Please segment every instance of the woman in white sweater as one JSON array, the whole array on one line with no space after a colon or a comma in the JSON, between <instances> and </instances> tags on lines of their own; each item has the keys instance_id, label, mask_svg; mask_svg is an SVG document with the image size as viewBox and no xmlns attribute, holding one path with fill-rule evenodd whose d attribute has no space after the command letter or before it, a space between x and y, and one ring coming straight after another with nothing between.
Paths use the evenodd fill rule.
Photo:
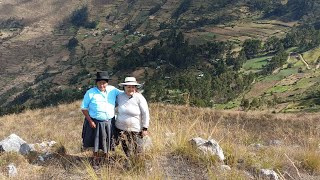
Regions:
<instances>
[{"instance_id":1,"label":"woman in white sweater","mask_svg":"<svg viewBox=\"0 0 320 180\"><path fill-rule=\"evenodd\" d=\"M148 135L148 129L150 117L149 114L149 110L147 102L143 95L137 91L137 86L141 85L136 81L135 77L126 77L124 83L120 83L119 86L124 86L124 93L117 95L118 110L118 114L116 120L116 127L119 132L119 137L124 151L127 157L137 154L137 142L138 138L142 138L144 136Z\"/></svg>"}]
</instances>

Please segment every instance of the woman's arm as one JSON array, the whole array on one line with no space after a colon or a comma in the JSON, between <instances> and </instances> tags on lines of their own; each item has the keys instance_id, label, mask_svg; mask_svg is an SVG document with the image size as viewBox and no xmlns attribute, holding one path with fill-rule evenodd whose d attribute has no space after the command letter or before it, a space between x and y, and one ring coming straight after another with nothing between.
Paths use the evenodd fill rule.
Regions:
<instances>
[{"instance_id":1,"label":"woman's arm","mask_svg":"<svg viewBox=\"0 0 320 180\"><path fill-rule=\"evenodd\" d=\"M141 118L142 128L142 135L144 136L148 135L148 130L147 132L149 125L150 117L148 105L146 100L143 96L143 95L139 94L142 95L139 98L139 105L141 113L141 116L142 120Z\"/></svg>"},{"instance_id":2,"label":"woman's arm","mask_svg":"<svg viewBox=\"0 0 320 180\"><path fill-rule=\"evenodd\" d=\"M91 128L96 128L96 125L89 115L89 114L88 110L84 109L82 109L82 113L83 113L87 121L88 121Z\"/></svg>"}]
</instances>

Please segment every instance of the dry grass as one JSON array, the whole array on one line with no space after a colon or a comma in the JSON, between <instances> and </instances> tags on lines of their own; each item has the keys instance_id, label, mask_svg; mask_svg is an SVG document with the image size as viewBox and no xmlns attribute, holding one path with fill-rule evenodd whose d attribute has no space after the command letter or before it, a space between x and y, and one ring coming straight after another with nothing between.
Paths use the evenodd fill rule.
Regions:
<instances>
[{"instance_id":1,"label":"dry grass","mask_svg":"<svg viewBox=\"0 0 320 180\"><path fill-rule=\"evenodd\" d=\"M128 170L123 167L125 159L122 151L118 148L113 155L115 161L111 166L102 165L99 170L94 170L90 164L91 152L81 152L81 134L83 118L79 108L80 102L38 110L28 111L19 114L0 117L0 140L14 133L18 135L29 143L39 143L43 141L57 141L59 146L54 149L54 157L44 163L34 163L34 156L25 157L14 153L0 153L0 164L2 176L6 177L5 167L11 162L16 163L19 174L17 179L66 179L183 179L187 178L196 179L240 179L248 179L246 172L253 173L262 168L267 168L275 170L285 177L312 177L319 178L320 170L320 130L319 114L270 114L258 112L217 111L207 108L197 108L159 104L150 104L151 118L150 135L153 141L153 148L143 156L137 159L132 159L133 167ZM193 149L188 142L192 137L212 138L218 141L224 152L226 159L224 163L231 167L231 171L222 171L216 158L202 155ZM273 140L278 140L279 144L273 145Z\"/></svg>"}]
</instances>

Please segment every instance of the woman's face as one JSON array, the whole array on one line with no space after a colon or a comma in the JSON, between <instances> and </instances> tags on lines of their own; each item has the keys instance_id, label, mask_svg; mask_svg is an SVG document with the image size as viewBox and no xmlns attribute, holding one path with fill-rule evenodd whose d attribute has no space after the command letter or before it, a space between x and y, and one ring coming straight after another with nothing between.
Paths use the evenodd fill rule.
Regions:
<instances>
[{"instance_id":1,"label":"woman's face","mask_svg":"<svg viewBox=\"0 0 320 180\"><path fill-rule=\"evenodd\" d=\"M104 80L100 80L96 82L97 86L100 91L105 92L106 90L107 84L108 86L108 81Z\"/></svg>"},{"instance_id":2,"label":"woman's face","mask_svg":"<svg viewBox=\"0 0 320 180\"><path fill-rule=\"evenodd\" d=\"M136 86L132 85L128 85L124 86L125 93L129 96L132 96L136 91Z\"/></svg>"}]
</instances>

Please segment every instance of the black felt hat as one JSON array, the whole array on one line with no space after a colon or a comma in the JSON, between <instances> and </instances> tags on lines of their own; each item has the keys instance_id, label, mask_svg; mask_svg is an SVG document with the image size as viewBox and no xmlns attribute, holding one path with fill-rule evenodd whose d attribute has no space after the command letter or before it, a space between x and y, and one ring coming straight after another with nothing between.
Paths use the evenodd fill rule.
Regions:
<instances>
[{"instance_id":1,"label":"black felt hat","mask_svg":"<svg viewBox=\"0 0 320 180\"><path fill-rule=\"evenodd\" d=\"M109 75L107 71L99 71L101 72L97 72L96 75L96 79L94 80L109 80L110 79Z\"/></svg>"}]
</instances>

